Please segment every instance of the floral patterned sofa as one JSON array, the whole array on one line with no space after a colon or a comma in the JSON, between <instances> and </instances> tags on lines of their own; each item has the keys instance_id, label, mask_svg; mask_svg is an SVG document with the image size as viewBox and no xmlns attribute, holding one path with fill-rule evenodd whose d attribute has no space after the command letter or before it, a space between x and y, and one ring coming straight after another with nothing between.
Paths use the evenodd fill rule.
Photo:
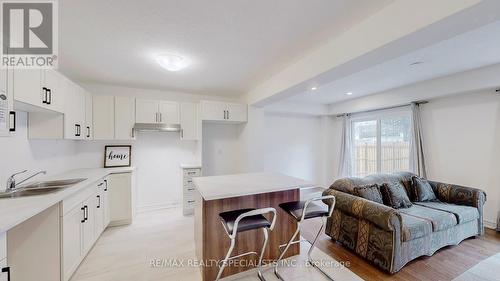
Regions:
<instances>
[{"instance_id":1,"label":"floral patterned sofa","mask_svg":"<svg viewBox=\"0 0 500 281\"><path fill-rule=\"evenodd\" d=\"M402 184L407 194L411 194L412 179L416 175L406 172L399 172L392 174L381 174L373 175L362 178L346 178L337 180L322 195L335 195L336 203L334 213L327 223L326 234L343 245L377 266L391 273L397 272L410 261L424 255L429 256L442 247L449 245L455 245L467 238L483 234L483 206L486 200L486 195L482 190L443 183L428 181L438 200L431 202L412 202L412 206L408 208L395 209L379 203L365 199L355 195L355 187L371 184L381 184L398 181Z\"/></svg>"}]
</instances>

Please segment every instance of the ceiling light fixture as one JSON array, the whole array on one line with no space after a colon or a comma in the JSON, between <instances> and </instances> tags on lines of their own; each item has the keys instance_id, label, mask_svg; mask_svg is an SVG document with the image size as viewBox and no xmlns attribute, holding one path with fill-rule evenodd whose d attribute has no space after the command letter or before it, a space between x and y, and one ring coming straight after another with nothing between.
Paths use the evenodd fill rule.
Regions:
<instances>
[{"instance_id":1,"label":"ceiling light fixture","mask_svg":"<svg viewBox=\"0 0 500 281\"><path fill-rule=\"evenodd\" d=\"M190 62L184 57L178 55L172 54L161 54L156 57L156 61L164 68L169 71L174 71L172 72L178 71L185 68L189 65Z\"/></svg>"},{"instance_id":2,"label":"ceiling light fixture","mask_svg":"<svg viewBox=\"0 0 500 281\"><path fill-rule=\"evenodd\" d=\"M317 87L312 87L311 90L313 91L317 90Z\"/></svg>"},{"instance_id":3,"label":"ceiling light fixture","mask_svg":"<svg viewBox=\"0 0 500 281\"><path fill-rule=\"evenodd\" d=\"M346 92L348 93L344 93L349 96L353 94L352 92Z\"/></svg>"}]
</instances>

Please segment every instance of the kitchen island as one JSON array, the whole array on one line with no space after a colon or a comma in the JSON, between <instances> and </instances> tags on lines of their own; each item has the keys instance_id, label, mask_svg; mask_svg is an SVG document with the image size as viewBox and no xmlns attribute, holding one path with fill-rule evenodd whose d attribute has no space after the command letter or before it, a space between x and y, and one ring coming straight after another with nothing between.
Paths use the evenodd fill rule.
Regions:
<instances>
[{"instance_id":1,"label":"kitchen island","mask_svg":"<svg viewBox=\"0 0 500 281\"><path fill-rule=\"evenodd\" d=\"M223 259L230 246L230 240L219 219L219 213L234 210L248 208L261 208L272 207L277 210L277 218L274 230L270 233L269 240L263 260L268 262L277 259L279 255L279 245L286 243L297 229L297 224L293 219L279 208L279 204L287 202L300 200L300 188L313 186L312 183L296 178L277 173L250 173L230 175L193 178L197 193L195 212L195 243L197 259L204 264L201 268L203 281L215 280L218 270L217 262ZM264 237L261 231L252 230L238 234L235 248L232 255L237 255L247 252L255 251L259 252L262 246ZM223 276L231 275L254 268L257 263L257 256L246 256L225 267ZM287 253L287 257L299 254L299 245L293 245Z\"/></svg>"}]
</instances>

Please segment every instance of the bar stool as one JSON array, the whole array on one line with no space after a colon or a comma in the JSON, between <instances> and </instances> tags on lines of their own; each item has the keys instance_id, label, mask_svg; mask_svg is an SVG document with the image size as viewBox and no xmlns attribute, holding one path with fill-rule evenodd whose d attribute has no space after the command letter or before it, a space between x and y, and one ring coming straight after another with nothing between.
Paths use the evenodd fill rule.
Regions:
<instances>
[{"instance_id":1,"label":"bar stool","mask_svg":"<svg viewBox=\"0 0 500 281\"><path fill-rule=\"evenodd\" d=\"M272 208L264 208L260 209L243 209L225 212L219 214L222 224L231 241L230 247L224 259L221 263L218 274L215 280L219 280L225 267L230 260L249 255L259 255L256 251L241 254L236 256L230 257L231 254L234 249L237 234L245 231L257 229L262 229L264 234L264 243L260 254L258 265L258 276L260 280L265 281L265 279L262 274L261 269L263 256L268 242L269 234L274 228L276 220L276 209ZM272 213L273 215L271 222L262 214Z\"/></svg>"},{"instance_id":2,"label":"bar stool","mask_svg":"<svg viewBox=\"0 0 500 281\"><path fill-rule=\"evenodd\" d=\"M324 196L318 197L305 201L297 201L280 204L280 207L297 221L297 229L287 244L280 245L279 248L281 253L274 267L274 272L278 279L285 280L279 273L278 270L279 263L283 258L285 254L291 245L306 241L311 244L307 254L307 262L326 276L328 279L332 280L334 279L321 269L311 257L312 250L313 250L318 239L326 224L326 219L332 216L335 204L335 197L330 195L331 196ZM305 220L320 217L322 218L322 224L312 243L306 239L301 239L294 241L300 230L300 224ZM323 202L319 205L313 202L317 201L322 201L325 200L331 200L328 204L328 209ZM282 250L283 246L285 250Z\"/></svg>"}]
</instances>

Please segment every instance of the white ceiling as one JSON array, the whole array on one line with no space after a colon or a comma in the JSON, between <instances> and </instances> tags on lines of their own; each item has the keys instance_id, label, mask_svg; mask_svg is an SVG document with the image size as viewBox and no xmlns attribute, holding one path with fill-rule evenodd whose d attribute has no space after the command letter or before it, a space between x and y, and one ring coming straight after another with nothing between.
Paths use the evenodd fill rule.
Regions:
<instances>
[{"instance_id":1,"label":"white ceiling","mask_svg":"<svg viewBox=\"0 0 500 281\"><path fill-rule=\"evenodd\" d=\"M329 104L373 94L413 83L485 66L500 63L500 20L477 29L405 55L323 85L318 85L317 90L304 92L288 99L290 101ZM410 66L413 62L425 62L417 65ZM353 92L351 96L345 95L349 92Z\"/></svg>"},{"instance_id":2,"label":"white ceiling","mask_svg":"<svg viewBox=\"0 0 500 281\"><path fill-rule=\"evenodd\" d=\"M329 38L339 34L392 2L393 0L255 0L213 0L209 1L191 0L174 1L156 0L127 1L113 0L60 0L59 66L62 72L79 81L91 83L117 84L125 86L189 92L198 94L231 95L240 95L305 53L305 51L319 45ZM192 66L180 72L169 72L161 68L154 60L154 55L171 52L186 56L193 62Z\"/></svg>"}]
</instances>

